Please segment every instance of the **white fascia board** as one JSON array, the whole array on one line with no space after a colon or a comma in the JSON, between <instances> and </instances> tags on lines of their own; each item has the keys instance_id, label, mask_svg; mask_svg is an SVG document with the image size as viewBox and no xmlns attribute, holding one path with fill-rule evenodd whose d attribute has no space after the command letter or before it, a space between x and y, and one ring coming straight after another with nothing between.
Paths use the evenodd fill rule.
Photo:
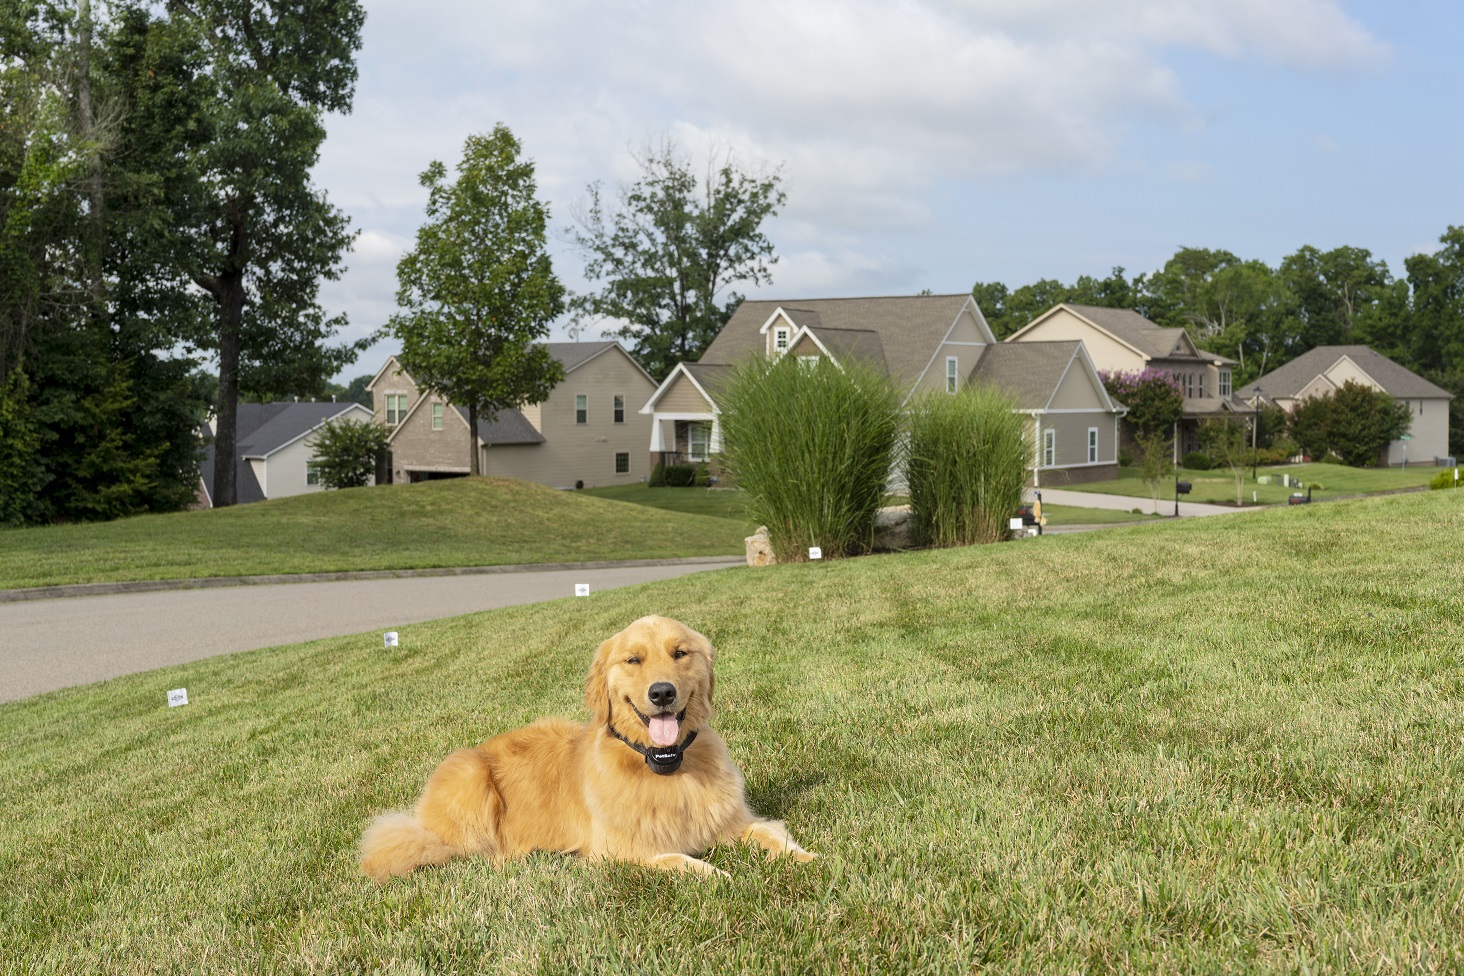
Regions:
<instances>
[{"instance_id":1,"label":"white fascia board","mask_svg":"<svg viewBox=\"0 0 1464 976\"><path fill-rule=\"evenodd\" d=\"M1125 414L1129 411L1126 407L1120 408L1109 395L1099 373L1086 350L1086 345L1079 341L1077 355L1081 356L1084 367L1106 405L1107 410L1120 412Z\"/></svg>"},{"instance_id":2,"label":"white fascia board","mask_svg":"<svg viewBox=\"0 0 1464 976\"><path fill-rule=\"evenodd\" d=\"M768 331L773 325L778 318L782 318L790 328L796 330L798 327L786 314L779 305L760 328L759 335L766 335Z\"/></svg>"},{"instance_id":3,"label":"white fascia board","mask_svg":"<svg viewBox=\"0 0 1464 976\"><path fill-rule=\"evenodd\" d=\"M797 328L789 342L789 351L796 347L797 343L804 337L810 338L820 350L834 365L842 370L842 367L838 360L822 342L816 334L807 326Z\"/></svg>"},{"instance_id":4,"label":"white fascia board","mask_svg":"<svg viewBox=\"0 0 1464 976\"><path fill-rule=\"evenodd\" d=\"M685 376L703 398L712 408L713 412L719 412L714 401L691 373L685 367L686 363L678 363L667 377L651 396L647 402L637 413L644 415L653 415L657 412L654 405L673 383L678 374Z\"/></svg>"},{"instance_id":5,"label":"white fascia board","mask_svg":"<svg viewBox=\"0 0 1464 976\"><path fill-rule=\"evenodd\" d=\"M979 314L979 308L975 304L973 297L968 296L968 300L961 308L940 340L936 345L927 364L918 375L914 383L901 402L902 408L908 403L915 391L919 389L924 378L928 373L939 355L942 347L946 344L968 306L974 308L977 314L977 320L984 330L985 334L991 338L991 345L995 344L994 335Z\"/></svg>"},{"instance_id":6,"label":"white fascia board","mask_svg":"<svg viewBox=\"0 0 1464 976\"><path fill-rule=\"evenodd\" d=\"M1146 362L1154 358L1117 335L1105 329L1089 318L1083 315L1065 303L1061 303L1056 306L1010 336L1005 341L1010 342L1014 341L1027 332L1031 330L1060 309L1064 309L1092 328L1132 351L1136 355Z\"/></svg>"},{"instance_id":7,"label":"white fascia board","mask_svg":"<svg viewBox=\"0 0 1464 976\"><path fill-rule=\"evenodd\" d=\"M961 309L962 314L969 308L987 340L987 344L995 344L997 341L994 334L975 300L974 296L968 295ZM956 324L959 320L960 312L947 333L947 340L950 332L954 330Z\"/></svg>"}]
</instances>

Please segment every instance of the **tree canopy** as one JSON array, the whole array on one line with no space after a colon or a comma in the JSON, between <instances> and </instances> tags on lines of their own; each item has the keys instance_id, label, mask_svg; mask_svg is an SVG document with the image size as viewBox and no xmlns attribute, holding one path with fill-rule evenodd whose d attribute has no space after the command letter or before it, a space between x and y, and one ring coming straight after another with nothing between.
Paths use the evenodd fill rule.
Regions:
<instances>
[{"instance_id":1,"label":"tree canopy","mask_svg":"<svg viewBox=\"0 0 1464 976\"><path fill-rule=\"evenodd\" d=\"M565 310L564 289L555 276L546 247L547 206L537 200L533 162L522 157L520 143L502 123L489 134L468 137L456 180L449 182L445 165L434 160L419 178L429 193L425 223L418 229L415 245L398 263L398 305L404 310L391 318L389 329L402 344L401 362L418 382L468 410L470 430L476 431L479 419L491 422L502 409L544 401L563 375L562 366L542 344L553 319ZM475 437L470 437L470 472L481 473Z\"/></svg>"},{"instance_id":2,"label":"tree canopy","mask_svg":"<svg viewBox=\"0 0 1464 976\"><path fill-rule=\"evenodd\" d=\"M673 143L637 154L641 177L621 188L616 203L607 203L599 183L588 186L588 204L579 215L571 237L587 256L585 278L601 284L598 291L576 297L573 304L579 318L595 317L619 323L606 333L630 340L633 354L658 382L679 362L696 360L724 326L743 297L729 290L733 285L771 284L771 266L777 262L772 243L761 228L786 201L778 170L749 172L728 152L713 152L700 179Z\"/></svg>"}]
</instances>

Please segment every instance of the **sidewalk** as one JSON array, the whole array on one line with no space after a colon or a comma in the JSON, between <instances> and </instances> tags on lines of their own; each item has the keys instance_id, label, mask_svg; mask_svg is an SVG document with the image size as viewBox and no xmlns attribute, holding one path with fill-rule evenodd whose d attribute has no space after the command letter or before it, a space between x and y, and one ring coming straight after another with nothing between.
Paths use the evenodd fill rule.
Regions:
<instances>
[{"instance_id":1,"label":"sidewalk","mask_svg":"<svg viewBox=\"0 0 1464 976\"><path fill-rule=\"evenodd\" d=\"M1145 514L1156 514L1162 516L1174 516L1175 505L1171 486L1169 495L1160 497L1157 514L1151 498L1085 492L1072 490L1040 487L1043 503L1079 507L1127 511L1138 509ZM1253 506L1242 508L1184 501L1179 502L1180 517L1219 515L1259 510L1267 506Z\"/></svg>"}]
</instances>

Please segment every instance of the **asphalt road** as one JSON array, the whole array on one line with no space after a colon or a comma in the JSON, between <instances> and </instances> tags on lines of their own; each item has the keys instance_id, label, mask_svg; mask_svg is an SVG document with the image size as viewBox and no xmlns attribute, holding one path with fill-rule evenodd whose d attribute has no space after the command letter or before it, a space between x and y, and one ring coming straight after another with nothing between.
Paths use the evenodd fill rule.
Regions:
<instances>
[{"instance_id":1,"label":"asphalt road","mask_svg":"<svg viewBox=\"0 0 1464 976\"><path fill-rule=\"evenodd\" d=\"M0 603L0 701L14 700L52 690L239 651L375 630L386 631L403 625L494 608L575 596L575 584L588 583L593 594L607 589L729 567L723 563L547 571L475 576L447 576L245 586L119 594Z\"/></svg>"}]
</instances>

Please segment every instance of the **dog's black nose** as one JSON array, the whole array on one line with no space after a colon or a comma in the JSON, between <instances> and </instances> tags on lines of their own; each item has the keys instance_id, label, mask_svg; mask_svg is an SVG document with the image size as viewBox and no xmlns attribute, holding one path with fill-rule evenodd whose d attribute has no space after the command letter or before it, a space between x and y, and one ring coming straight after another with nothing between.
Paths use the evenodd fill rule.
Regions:
<instances>
[{"instance_id":1,"label":"dog's black nose","mask_svg":"<svg viewBox=\"0 0 1464 976\"><path fill-rule=\"evenodd\" d=\"M672 704L676 698L676 688L671 682L658 682L651 685L648 691L648 698L653 706L664 708Z\"/></svg>"}]
</instances>

